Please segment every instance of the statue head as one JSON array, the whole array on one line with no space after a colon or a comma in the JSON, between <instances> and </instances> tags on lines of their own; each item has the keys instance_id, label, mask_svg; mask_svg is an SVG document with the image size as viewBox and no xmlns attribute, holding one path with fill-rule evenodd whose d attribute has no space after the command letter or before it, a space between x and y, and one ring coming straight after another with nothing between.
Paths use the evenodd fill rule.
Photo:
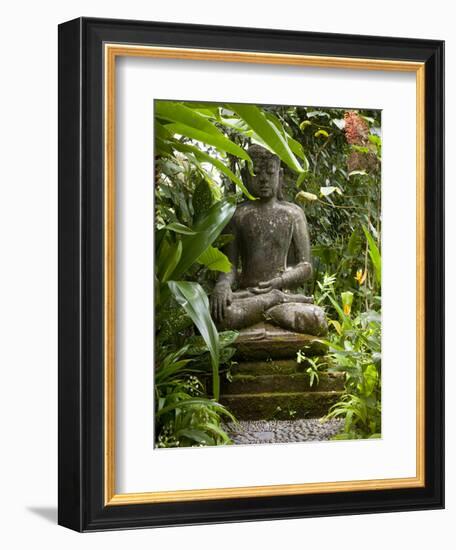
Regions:
<instances>
[{"instance_id":1,"label":"statue head","mask_svg":"<svg viewBox=\"0 0 456 550\"><path fill-rule=\"evenodd\" d=\"M259 145L253 144L248 148L248 153L252 160L253 164L254 175L247 178L246 184L251 194L260 199L269 199L273 197L277 197L281 198L280 187L280 161L279 157L263 147Z\"/></svg>"}]
</instances>

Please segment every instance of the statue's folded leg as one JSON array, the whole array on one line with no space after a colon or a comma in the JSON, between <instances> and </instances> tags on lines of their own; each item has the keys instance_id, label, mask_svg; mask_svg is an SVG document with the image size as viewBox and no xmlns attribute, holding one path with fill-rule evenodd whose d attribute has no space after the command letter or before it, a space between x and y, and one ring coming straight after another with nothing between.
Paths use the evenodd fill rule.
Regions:
<instances>
[{"instance_id":1,"label":"statue's folded leg","mask_svg":"<svg viewBox=\"0 0 456 550\"><path fill-rule=\"evenodd\" d=\"M223 320L218 323L218 327L222 329L232 329L236 330L251 326L264 320L264 312L268 309L280 302L276 292L272 291L268 293L256 295L247 291L242 291L238 293L233 293L233 299L231 305L225 309L225 314Z\"/></svg>"},{"instance_id":2,"label":"statue's folded leg","mask_svg":"<svg viewBox=\"0 0 456 550\"><path fill-rule=\"evenodd\" d=\"M317 336L323 336L327 334L328 328L325 314L322 308L313 304L297 303L283 303L272 307L265 312L265 316L267 320L284 328L291 331Z\"/></svg>"},{"instance_id":3,"label":"statue's folded leg","mask_svg":"<svg viewBox=\"0 0 456 550\"><path fill-rule=\"evenodd\" d=\"M295 295L287 294L279 290L275 289L263 294L257 294L247 291L242 291L233 293L233 300L230 306L226 308L224 317L222 321L218 323L218 327L222 329L233 329L235 330L251 326L265 320L265 312L269 310L275 306L289 302L309 303L312 299L303 295Z\"/></svg>"}]
</instances>

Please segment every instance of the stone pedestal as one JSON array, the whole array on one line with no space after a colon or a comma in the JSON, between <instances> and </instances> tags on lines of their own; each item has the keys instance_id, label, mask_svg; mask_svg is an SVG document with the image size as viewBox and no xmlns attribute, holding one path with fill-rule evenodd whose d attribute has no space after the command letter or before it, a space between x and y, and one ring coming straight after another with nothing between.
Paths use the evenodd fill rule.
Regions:
<instances>
[{"instance_id":1,"label":"stone pedestal","mask_svg":"<svg viewBox=\"0 0 456 550\"><path fill-rule=\"evenodd\" d=\"M328 348L317 337L287 331L267 323L262 323L248 329L242 330L234 345L237 351L234 358L238 362L231 370L232 380L222 382L220 401L227 406L238 419L251 420L272 419L289 420L295 418L318 418L324 416L332 405L340 398L344 387L343 374L322 371L319 375L319 383L310 384L310 379L306 371L309 365L305 362L297 363L296 359L298 351L309 357L320 357L321 361Z\"/></svg>"}]
</instances>

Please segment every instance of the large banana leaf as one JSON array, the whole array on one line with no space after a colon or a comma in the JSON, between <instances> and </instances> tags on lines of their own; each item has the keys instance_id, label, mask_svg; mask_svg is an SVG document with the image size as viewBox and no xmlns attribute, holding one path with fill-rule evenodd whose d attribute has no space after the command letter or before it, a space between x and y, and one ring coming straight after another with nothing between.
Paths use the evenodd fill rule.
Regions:
<instances>
[{"instance_id":1,"label":"large banana leaf","mask_svg":"<svg viewBox=\"0 0 456 550\"><path fill-rule=\"evenodd\" d=\"M185 273L189 269L215 240L230 220L234 213L236 207L234 203L228 200L224 200L215 203L208 211L192 228L195 234L191 235L182 235L182 253L179 262L173 272L169 275L169 279L179 280Z\"/></svg>"},{"instance_id":2,"label":"large banana leaf","mask_svg":"<svg viewBox=\"0 0 456 550\"><path fill-rule=\"evenodd\" d=\"M161 101L155 103L155 114L158 118L170 121L172 123L165 126L166 131L175 134L179 134L214 146L221 150L232 154L249 162L251 162L250 158L246 151L227 138L213 123L196 111L182 104L175 102L165 102ZM164 134L160 128L161 137Z\"/></svg>"},{"instance_id":3,"label":"large banana leaf","mask_svg":"<svg viewBox=\"0 0 456 550\"><path fill-rule=\"evenodd\" d=\"M218 400L220 391L219 368L220 345L218 332L211 317L209 307L208 299L202 287L197 282L183 281L168 281L168 286L177 302L181 305L197 327L207 346L210 353L211 359L213 379L213 395L215 400Z\"/></svg>"},{"instance_id":4,"label":"large banana leaf","mask_svg":"<svg viewBox=\"0 0 456 550\"><path fill-rule=\"evenodd\" d=\"M250 126L250 127L268 146L272 150L279 156L281 160L297 173L302 173L305 171L293 153L287 141L274 123L270 122L262 111L256 105L236 104L230 104L229 107L232 110Z\"/></svg>"},{"instance_id":5,"label":"large banana leaf","mask_svg":"<svg viewBox=\"0 0 456 550\"><path fill-rule=\"evenodd\" d=\"M165 268L160 275L160 280L164 283L168 280L178 264L182 254L182 241L178 240L169 248L169 251Z\"/></svg>"},{"instance_id":6,"label":"large banana leaf","mask_svg":"<svg viewBox=\"0 0 456 550\"><path fill-rule=\"evenodd\" d=\"M232 265L226 255L217 248L209 246L198 259L198 263L205 265L209 269L215 271L220 271L226 273L230 272L232 268Z\"/></svg>"},{"instance_id":7,"label":"large banana leaf","mask_svg":"<svg viewBox=\"0 0 456 550\"><path fill-rule=\"evenodd\" d=\"M304 163L304 169L307 170L309 165L308 161L301 143L300 143L289 135L285 130L279 118L273 113L268 112L264 114L270 122L274 124L279 131L286 140L289 146L293 153L301 159Z\"/></svg>"},{"instance_id":8,"label":"large banana leaf","mask_svg":"<svg viewBox=\"0 0 456 550\"><path fill-rule=\"evenodd\" d=\"M254 198L247 189L240 178L235 175L224 163L218 159L202 151L198 147L188 144L184 144L175 140L172 143L172 147L179 151L184 152L191 153L201 162L207 162L211 164L224 174L234 183L235 183L249 199L254 200Z\"/></svg>"},{"instance_id":9,"label":"large banana leaf","mask_svg":"<svg viewBox=\"0 0 456 550\"><path fill-rule=\"evenodd\" d=\"M224 136L220 132L220 135L213 133L210 134L195 128L179 123L170 123L165 126L166 129L173 134L181 135L186 137L215 147L220 151L228 152L238 157L251 163L251 160L246 151Z\"/></svg>"}]
</instances>

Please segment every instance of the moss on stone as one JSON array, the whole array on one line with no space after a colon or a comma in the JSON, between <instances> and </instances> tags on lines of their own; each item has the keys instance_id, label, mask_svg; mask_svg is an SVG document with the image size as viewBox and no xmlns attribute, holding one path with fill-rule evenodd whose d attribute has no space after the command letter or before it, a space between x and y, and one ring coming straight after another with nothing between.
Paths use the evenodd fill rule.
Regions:
<instances>
[{"instance_id":1,"label":"moss on stone","mask_svg":"<svg viewBox=\"0 0 456 550\"><path fill-rule=\"evenodd\" d=\"M335 404L343 393L339 391L314 391L312 392L281 392L283 393L269 392L249 394L221 395L221 402L229 408L238 419L247 420L273 419L282 420L289 420L295 418L319 418L325 416L328 412L331 406Z\"/></svg>"},{"instance_id":2,"label":"moss on stone","mask_svg":"<svg viewBox=\"0 0 456 550\"><path fill-rule=\"evenodd\" d=\"M342 374L324 373L320 374L318 383L315 381L311 387L310 383L310 379L307 373L295 373L286 374L270 374L257 376L250 374L234 374L230 382L227 381L222 383L222 393L228 395L238 394L271 393L294 392L337 391L342 391L344 387L344 379Z\"/></svg>"}]
</instances>

